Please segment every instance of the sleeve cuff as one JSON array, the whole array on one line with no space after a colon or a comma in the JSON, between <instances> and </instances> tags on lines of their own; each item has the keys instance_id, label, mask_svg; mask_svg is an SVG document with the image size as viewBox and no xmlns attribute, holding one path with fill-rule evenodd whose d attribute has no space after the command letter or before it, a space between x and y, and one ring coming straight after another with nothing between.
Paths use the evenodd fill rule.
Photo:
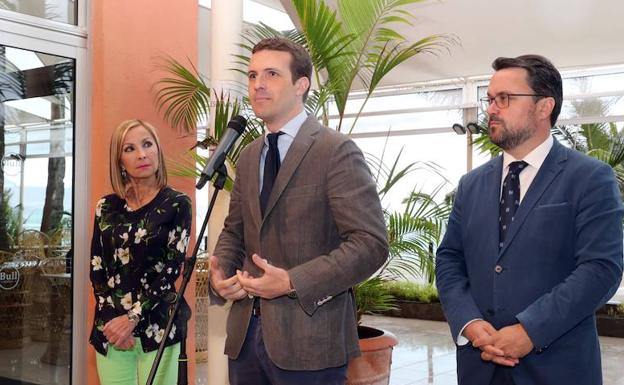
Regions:
<instances>
[{"instance_id":1,"label":"sleeve cuff","mask_svg":"<svg viewBox=\"0 0 624 385\"><path fill-rule=\"evenodd\" d=\"M463 337L463 333L466 327L471 323L478 320L483 320L479 318L477 318L469 321L465 324L459 332L456 340L456 344L459 346L463 346L468 344L470 342L464 335Z\"/></svg>"}]
</instances>

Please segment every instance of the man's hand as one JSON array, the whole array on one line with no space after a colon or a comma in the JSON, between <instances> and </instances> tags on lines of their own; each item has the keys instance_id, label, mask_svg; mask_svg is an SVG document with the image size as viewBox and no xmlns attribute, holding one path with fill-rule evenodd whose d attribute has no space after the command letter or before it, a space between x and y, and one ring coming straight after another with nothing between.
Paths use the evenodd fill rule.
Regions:
<instances>
[{"instance_id":1,"label":"man's hand","mask_svg":"<svg viewBox=\"0 0 624 385\"><path fill-rule=\"evenodd\" d=\"M127 346L127 338L132 337L132 333L136 325L136 324L129 319L127 315L121 315L111 320L104 325L103 332L109 343L116 347Z\"/></svg>"},{"instance_id":2,"label":"man's hand","mask_svg":"<svg viewBox=\"0 0 624 385\"><path fill-rule=\"evenodd\" d=\"M264 273L261 277L257 278L252 277L246 272L237 271L238 280L245 291L252 295L267 299L272 299L287 294L291 289L291 282L287 271L283 269L272 266L267 261L256 254L252 254L252 260Z\"/></svg>"},{"instance_id":3,"label":"man's hand","mask_svg":"<svg viewBox=\"0 0 624 385\"><path fill-rule=\"evenodd\" d=\"M485 360L494 356L499 355L500 351L504 352L504 356L508 358L517 360L528 354L533 348L533 344L521 323L501 328L497 333L487 336L480 337L473 341L473 346L483 349L482 358Z\"/></svg>"},{"instance_id":4,"label":"man's hand","mask_svg":"<svg viewBox=\"0 0 624 385\"><path fill-rule=\"evenodd\" d=\"M226 280L223 270L220 268L217 257L213 255L210 258L210 285L218 295L227 300L235 301L246 297L248 293L241 285L236 274Z\"/></svg>"},{"instance_id":5,"label":"man's hand","mask_svg":"<svg viewBox=\"0 0 624 385\"><path fill-rule=\"evenodd\" d=\"M506 355L503 350L493 345L493 343L487 344L488 339L499 332L488 322L483 320L477 320L468 324L463 331L463 335L471 342L473 346L481 349L482 351L481 358L486 361L491 361L500 365L513 367L519 362L518 358L512 358Z\"/></svg>"}]
</instances>

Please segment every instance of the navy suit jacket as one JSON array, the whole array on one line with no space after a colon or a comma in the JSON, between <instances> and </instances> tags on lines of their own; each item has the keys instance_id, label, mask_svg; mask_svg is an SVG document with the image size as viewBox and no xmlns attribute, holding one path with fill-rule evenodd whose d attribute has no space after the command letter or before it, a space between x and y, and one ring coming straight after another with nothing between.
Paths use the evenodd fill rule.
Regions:
<instances>
[{"instance_id":1,"label":"navy suit jacket","mask_svg":"<svg viewBox=\"0 0 624 385\"><path fill-rule=\"evenodd\" d=\"M437 252L436 268L437 286L454 341L463 327L472 319L485 319L497 329L520 322L526 330L535 347L511 372L516 384L579 385L602 383L599 343L595 323L595 311L615 293L622 277L623 262L622 209L620 194L612 169L604 163L561 145L555 140L553 146L525 195L509 229L504 247L499 251L498 218L503 159L501 155L467 174L460 180L445 236ZM459 384L489 384L496 365L480 359L480 350L469 344L457 347L457 368Z\"/></svg>"}]
</instances>

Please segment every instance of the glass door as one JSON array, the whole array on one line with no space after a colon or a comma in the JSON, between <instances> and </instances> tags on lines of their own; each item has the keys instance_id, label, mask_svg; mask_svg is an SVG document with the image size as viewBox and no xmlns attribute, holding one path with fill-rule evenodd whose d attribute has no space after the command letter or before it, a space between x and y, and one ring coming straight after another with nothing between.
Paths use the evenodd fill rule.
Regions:
<instances>
[{"instance_id":1,"label":"glass door","mask_svg":"<svg viewBox=\"0 0 624 385\"><path fill-rule=\"evenodd\" d=\"M73 219L73 189L74 107L75 59L67 58L4 45L0 45L0 152L2 156L0 182L0 385L22 384L69 385L71 381L72 321Z\"/></svg>"}]
</instances>

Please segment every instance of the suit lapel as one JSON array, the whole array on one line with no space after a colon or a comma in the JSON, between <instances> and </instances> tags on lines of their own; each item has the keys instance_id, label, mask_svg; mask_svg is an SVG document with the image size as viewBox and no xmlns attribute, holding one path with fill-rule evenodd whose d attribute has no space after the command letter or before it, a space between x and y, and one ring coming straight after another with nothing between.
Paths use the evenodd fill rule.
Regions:
<instances>
[{"instance_id":1,"label":"suit lapel","mask_svg":"<svg viewBox=\"0 0 624 385\"><path fill-rule=\"evenodd\" d=\"M309 116L303 124L294 139L284 159L280 168L268 201L265 213L265 219L275 205L298 167L311 146L314 142L316 133L319 131L320 126L315 117Z\"/></svg>"},{"instance_id":2,"label":"suit lapel","mask_svg":"<svg viewBox=\"0 0 624 385\"><path fill-rule=\"evenodd\" d=\"M505 251L513 241L523 223L545 191L555 178L563 169L562 162L567 161L567 155L563 146L554 139L553 146L528 189L515 215L512 223L506 236L506 241L499 254L499 258Z\"/></svg>"},{"instance_id":3,"label":"suit lapel","mask_svg":"<svg viewBox=\"0 0 624 385\"><path fill-rule=\"evenodd\" d=\"M259 225L262 221L259 198L260 194L259 187L259 167L261 154L264 144L264 138L262 137L254 143L250 149L250 160L248 174L250 177L249 192L247 196L252 197L250 204L250 209L254 222Z\"/></svg>"}]
</instances>

